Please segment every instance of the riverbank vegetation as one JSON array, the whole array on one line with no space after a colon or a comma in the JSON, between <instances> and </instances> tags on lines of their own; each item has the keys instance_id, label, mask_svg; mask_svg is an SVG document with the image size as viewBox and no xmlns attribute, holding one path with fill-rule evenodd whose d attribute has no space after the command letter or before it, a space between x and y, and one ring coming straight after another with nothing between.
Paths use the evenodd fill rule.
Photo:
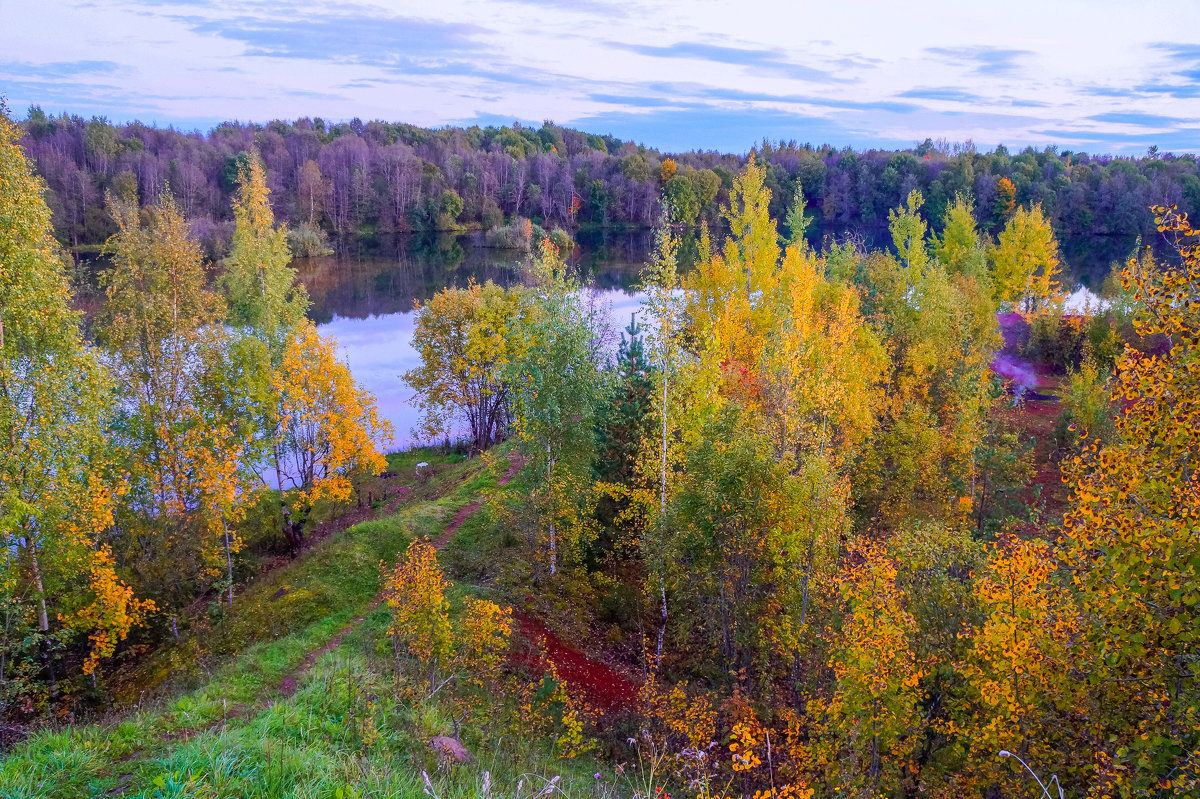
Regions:
<instances>
[{"instance_id":1,"label":"riverbank vegetation","mask_svg":"<svg viewBox=\"0 0 1200 799\"><path fill-rule=\"evenodd\" d=\"M0 789L8 796L552 796L634 797L1041 796L1038 779L1077 795L1195 795L1197 788L1196 606L1200 593L1196 540L1200 246L1184 215L1169 206L1152 211L1175 253L1167 265L1139 251L1110 283L1104 306L1066 315L1048 207L1017 199L998 225L989 200L960 191L943 202L911 186L885 213L892 246L872 251L846 240L816 249L803 235L813 204L804 188L775 192L772 157L755 153L713 196L729 235L713 237L702 220L694 269L681 271L673 208L687 164L661 162L652 177L670 185L643 280L645 302L614 349L600 314L552 241L541 241L521 286L449 286L418 309L414 339L422 364L406 373L429 435L469 434L468 458L447 450L381 455L389 430L311 322L270 202L270 174L253 151L239 158L231 250L211 282L179 201L165 192L140 209L133 192L109 192L113 258L104 310L84 332L71 303L48 206L12 123L0 118L0 324L4 566L3 713L15 745L0 767ZM510 130L506 149L536 145ZM704 197L712 182L684 177Z\"/></svg>"}]
</instances>

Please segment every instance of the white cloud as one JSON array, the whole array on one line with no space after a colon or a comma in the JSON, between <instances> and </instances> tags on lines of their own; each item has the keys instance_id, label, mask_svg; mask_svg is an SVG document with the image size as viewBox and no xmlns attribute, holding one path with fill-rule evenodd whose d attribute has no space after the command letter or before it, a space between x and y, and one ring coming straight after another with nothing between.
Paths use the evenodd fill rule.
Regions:
<instances>
[{"instance_id":1,"label":"white cloud","mask_svg":"<svg viewBox=\"0 0 1200 799\"><path fill-rule=\"evenodd\" d=\"M1136 6L1111 0L977 4L936 0L920 4L684 0L610 3L599 0L446 0L438 3L245 0L75 2L22 4L6 8L6 54L0 58L0 87L16 110L35 102L55 111L191 123L320 115L330 119L379 118L431 126L478 118L520 119L611 127L614 133L670 147L743 150L765 136L863 146L905 144L930 136L1014 145L1084 144L1098 150L1138 150L1155 141L1163 149L1196 150L1200 119L1198 5L1173 9L1169 37Z\"/></svg>"}]
</instances>

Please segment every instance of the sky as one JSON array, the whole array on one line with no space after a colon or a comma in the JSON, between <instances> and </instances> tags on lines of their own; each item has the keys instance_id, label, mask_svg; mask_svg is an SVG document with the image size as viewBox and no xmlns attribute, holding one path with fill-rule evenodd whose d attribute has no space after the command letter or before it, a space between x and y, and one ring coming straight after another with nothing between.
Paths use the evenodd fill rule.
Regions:
<instances>
[{"instance_id":1,"label":"sky","mask_svg":"<svg viewBox=\"0 0 1200 799\"><path fill-rule=\"evenodd\" d=\"M1154 144L1163 152L1200 152L1200 0L1161 5L1105 0L863 2L859 0L718 2L714 0L446 0L283 3L276 0L138 0L116 3L79 0L0 0L4 44L0 51L0 90L18 117L33 103L47 111L205 130L226 119L261 122L302 117L381 119L423 126L556 123L676 152L695 149L742 153L763 139L856 147L908 147L927 138L974 143L981 148L1030 146L1138 155Z\"/></svg>"}]
</instances>

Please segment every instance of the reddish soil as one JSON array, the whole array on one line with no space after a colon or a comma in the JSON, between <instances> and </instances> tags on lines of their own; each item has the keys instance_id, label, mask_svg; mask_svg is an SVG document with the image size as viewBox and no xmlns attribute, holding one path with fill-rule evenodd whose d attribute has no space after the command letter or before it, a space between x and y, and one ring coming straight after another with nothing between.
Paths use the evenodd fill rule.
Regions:
<instances>
[{"instance_id":1,"label":"reddish soil","mask_svg":"<svg viewBox=\"0 0 1200 799\"><path fill-rule=\"evenodd\" d=\"M451 521L446 527L443 532L432 544L436 550L440 550L448 544L457 530L471 514L481 506L481 502L475 501L459 509Z\"/></svg>"},{"instance_id":2,"label":"reddish soil","mask_svg":"<svg viewBox=\"0 0 1200 799\"><path fill-rule=\"evenodd\" d=\"M1060 410L1058 399L1062 386L1062 378L1047 364L1032 362L1020 356L1020 349L1029 337L1029 325L1019 313L997 314L997 319L1004 341L1004 347L994 358L992 366L996 373L1012 381L1009 393L1021 394L1022 400L999 412L1009 426L1035 438L1034 461L1036 473L1022 497L1025 503L1041 503L1050 519L1058 515L1065 506L1067 493L1061 479L1060 453L1054 448L1053 433ZM1035 487L1040 487L1040 495L1035 492Z\"/></svg>"},{"instance_id":3,"label":"reddish soil","mask_svg":"<svg viewBox=\"0 0 1200 799\"><path fill-rule=\"evenodd\" d=\"M626 709L636 700L637 688L631 681L605 663L597 661L567 645L542 622L519 613L515 617L518 634L530 644L528 651L513 657L518 663L535 669L540 668L541 662L533 648L540 646L545 656L553 663L560 677L590 705L607 713Z\"/></svg>"}]
</instances>

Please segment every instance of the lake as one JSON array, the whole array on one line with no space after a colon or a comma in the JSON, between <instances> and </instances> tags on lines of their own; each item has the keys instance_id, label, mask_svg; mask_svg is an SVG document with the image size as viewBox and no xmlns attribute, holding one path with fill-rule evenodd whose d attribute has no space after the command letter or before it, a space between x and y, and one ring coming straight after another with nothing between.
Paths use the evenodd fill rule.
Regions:
<instances>
[{"instance_id":1,"label":"lake","mask_svg":"<svg viewBox=\"0 0 1200 799\"><path fill-rule=\"evenodd\" d=\"M413 236L341 242L335 255L295 262L312 302L310 315L323 333L337 339L339 352L361 385L376 395L380 412L395 427L395 449L417 444L410 432L418 420L411 391L399 377L420 360L411 345L414 323L414 300L425 301L445 286L463 286L472 278L509 286L520 282L526 254L477 246L480 236L447 236L422 238ZM592 286L598 301L604 305L614 336L629 323L630 313L639 309L638 277L653 244L653 231L583 234L568 260ZM1061 242L1064 264L1062 282L1067 289L1098 289L1113 262L1126 258L1134 246L1133 237L1090 237ZM885 246L887 229L855 233L870 246ZM694 241L683 242L681 263L685 269L695 248ZM824 232L817 230L810 236L818 246Z\"/></svg>"},{"instance_id":2,"label":"lake","mask_svg":"<svg viewBox=\"0 0 1200 799\"><path fill-rule=\"evenodd\" d=\"M298 260L295 264L312 300L310 314L322 333L338 340L338 350L359 383L375 395L381 415L395 427L394 448L404 448L419 443L410 433L418 421L412 393L400 376L420 362L411 344L415 321L414 300L425 301L446 286L465 286L472 277L480 283L490 280L505 287L520 283L528 256L519 252L478 247L471 236L445 236L426 240L405 236L379 242L356 241L342 246L334 256ZM602 305L616 336L641 304L636 288L640 271L653 242L652 231L637 231L628 233L584 236L568 260L589 283L595 300Z\"/></svg>"}]
</instances>

